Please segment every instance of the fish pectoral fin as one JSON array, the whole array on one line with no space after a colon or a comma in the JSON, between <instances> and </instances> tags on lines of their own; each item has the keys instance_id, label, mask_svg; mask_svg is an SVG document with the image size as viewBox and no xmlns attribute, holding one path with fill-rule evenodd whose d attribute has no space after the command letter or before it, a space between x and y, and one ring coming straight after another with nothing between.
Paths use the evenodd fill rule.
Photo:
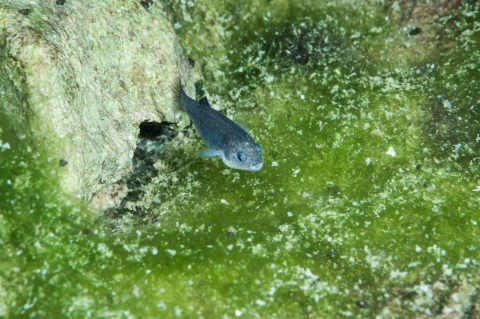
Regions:
<instances>
[{"instance_id":1,"label":"fish pectoral fin","mask_svg":"<svg viewBox=\"0 0 480 319\"><path fill-rule=\"evenodd\" d=\"M205 106L211 107L206 96L205 96L201 98L198 103Z\"/></svg>"},{"instance_id":2,"label":"fish pectoral fin","mask_svg":"<svg viewBox=\"0 0 480 319\"><path fill-rule=\"evenodd\" d=\"M236 121L235 123L241 127L244 131L248 133L248 131L246 123L242 121Z\"/></svg>"},{"instance_id":3,"label":"fish pectoral fin","mask_svg":"<svg viewBox=\"0 0 480 319\"><path fill-rule=\"evenodd\" d=\"M203 149L198 152L196 157L203 157L210 158L221 157L221 152L217 150L210 149L206 148L208 149Z\"/></svg>"}]
</instances>

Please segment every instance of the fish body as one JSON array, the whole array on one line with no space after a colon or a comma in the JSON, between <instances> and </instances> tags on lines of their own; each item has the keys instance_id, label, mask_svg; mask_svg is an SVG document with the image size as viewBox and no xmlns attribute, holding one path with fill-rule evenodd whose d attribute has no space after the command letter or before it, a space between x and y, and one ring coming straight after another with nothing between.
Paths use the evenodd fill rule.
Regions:
<instances>
[{"instance_id":1,"label":"fish body","mask_svg":"<svg viewBox=\"0 0 480 319\"><path fill-rule=\"evenodd\" d=\"M187 113L197 130L202 139L209 148L198 152L198 157L220 157L226 166L233 168L255 172L260 170L263 166L262 149L246 131L246 130L221 113L215 110L210 106L206 97L202 98L199 103L185 94L179 78L173 86L174 103L177 108Z\"/></svg>"}]
</instances>

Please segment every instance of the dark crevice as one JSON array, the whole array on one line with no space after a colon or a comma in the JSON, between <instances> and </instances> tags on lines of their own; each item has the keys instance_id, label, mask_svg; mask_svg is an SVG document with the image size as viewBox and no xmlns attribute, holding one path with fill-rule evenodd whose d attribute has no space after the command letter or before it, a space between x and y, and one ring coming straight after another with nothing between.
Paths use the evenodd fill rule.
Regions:
<instances>
[{"instance_id":1,"label":"dark crevice","mask_svg":"<svg viewBox=\"0 0 480 319\"><path fill-rule=\"evenodd\" d=\"M115 221L127 214L135 215L138 219L137 226L145 225L152 222L147 212L143 208L131 204L138 201L145 195L142 186L148 184L158 174L157 170L153 165L165 155L165 147L168 141L171 141L177 134L174 123L164 122L159 123L155 122L145 121L140 124L139 129L140 129L136 148L132 159L133 165L132 172L117 183L128 187L128 193L117 207L106 210L104 217L112 232L118 231L115 227Z\"/></svg>"},{"instance_id":2,"label":"dark crevice","mask_svg":"<svg viewBox=\"0 0 480 319\"><path fill-rule=\"evenodd\" d=\"M153 0L143 0L139 3L143 6L145 10L149 10L150 6L153 4Z\"/></svg>"},{"instance_id":3,"label":"dark crevice","mask_svg":"<svg viewBox=\"0 0 480 319\"><path fill-rule=\"evenodd\" d=\"M418 34L422 33L422 30L420 28L417 27L413 28L413 29L409 31L409 35L412 36L418 35Z\"/></svg>"},{"instance_id":4,"label":"dark crevice","mask_svg":"<svg viewBox=\"0 0 480 319\"><path fill-rule=\"evenodd\" d=\"M19 13L23 15L29 15L32 11L33 10L26 8L28 9L22 9L18 10Z\"/></svg>"},{"instance_id":5,"label":"dark crevice","mask_svg":"<svg viewBox=\"0 0 480 319\"><path fill-rule=\"evenodd\" d=\"M140 129L139 138L154 139L162 136L169 135L169 131L172 131L172 127L176 124L164 121L160 123L156 122L145 121L140 124L139 129Z\"/></svg>"},{"instance_id":6,"label":"dark crevice","mask_svg":"<svg viewBox=\"0 0 480 319\"><path fill-rule=\"evenodd\" d=\"M134 153L133 160L134 168L134 172L139 170L140 171L147 169L147 166L153 165L160 157L163 153L163 150L166 142L171 140L176 136L177 132L173 129L174 123L162 122L161 123L145 121L140 124L140 130L137 143L137 147Z\"/></svg>"}]
</instances>

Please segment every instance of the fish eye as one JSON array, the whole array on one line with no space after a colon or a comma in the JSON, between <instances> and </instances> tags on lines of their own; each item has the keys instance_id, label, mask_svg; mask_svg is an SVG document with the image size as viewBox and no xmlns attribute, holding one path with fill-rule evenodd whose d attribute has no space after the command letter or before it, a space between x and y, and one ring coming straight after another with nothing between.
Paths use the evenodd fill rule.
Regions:
<instances>
[{"instance_id":1,"label":"fish eye","mask_svg":"<svg viewBox=\"0 0 480 319\"><path fill-rule=\"evenodd\" d=\"M239 161L244 162L246 162L247 158L247 156L244 152L240 151L237 152L237 157Z\"/></svg>"}]
</instances>

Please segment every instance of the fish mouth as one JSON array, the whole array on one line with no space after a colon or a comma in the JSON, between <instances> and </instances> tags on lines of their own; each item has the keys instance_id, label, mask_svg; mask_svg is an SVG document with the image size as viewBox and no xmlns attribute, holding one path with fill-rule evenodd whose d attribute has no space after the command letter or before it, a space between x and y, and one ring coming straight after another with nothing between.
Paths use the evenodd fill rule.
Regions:
<instances>
[{"instance_id":1,"label":"fish mouth","mask_svg":"<svg viewBox=\"0 0 480 319\"><path fill-rule=\"evenodd\" d=\"M263 162L261 162L257 164L250 167L250 171L255 172L260 171L263 166Z\"/></svg>"}]
</instances>

